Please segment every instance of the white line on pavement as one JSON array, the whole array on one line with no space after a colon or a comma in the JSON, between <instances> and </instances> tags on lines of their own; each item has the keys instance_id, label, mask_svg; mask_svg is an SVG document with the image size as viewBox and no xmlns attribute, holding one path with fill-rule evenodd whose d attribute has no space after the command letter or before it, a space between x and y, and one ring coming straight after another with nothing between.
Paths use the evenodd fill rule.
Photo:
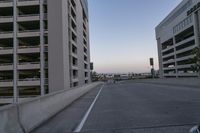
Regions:
<instances>
[{"instance_id":1,"label":"white line on pavement","mask_svg":"<svg viewBox=\"0 0 200 133\"><path fill-rule=\"evenodd\" d=\"M104 86L105 85L103 85L96 96L94 100L90 106L86 113L82 119L79 125L75 128L74 132L77 133L81 132L82 129L90 113L98 98Z\"/></svg>"}]
</instances>

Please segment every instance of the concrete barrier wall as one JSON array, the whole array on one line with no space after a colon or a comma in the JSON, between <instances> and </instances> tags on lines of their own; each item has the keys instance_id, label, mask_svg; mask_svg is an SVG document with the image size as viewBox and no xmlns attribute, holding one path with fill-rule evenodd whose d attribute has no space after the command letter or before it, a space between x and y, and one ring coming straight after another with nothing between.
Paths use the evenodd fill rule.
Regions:
<instances>
[{"instance_id":1,"label":"concrete barrier wall","mask_svg":"<svg viewBox=\"0 0 200 133\"><path fill-rule=\"evenodd\" d=\"M17 106L15 105L10 105L5 107L4 107L0 109L0 133L23 133L23 131L19 123Z\"/></svg>"},{"instance_id":2,"label":"concrete barrier wall","mask_svg":"<svg viewBox=\"0 0 200 133\"><path fill-rule=\"evenodd\" d=\"M183 86L192 87L196 87L194 88L200 87L200 78L164 78L162 79L146 79L134 80L135 82L148 83L163 84L177 86Z\"/></svg>"},{"instance_id":3,"label":"concrete barrier wall","mask_svg":"<svg viewBox=\"0 0 200 133\"><path fill-rule=\"evenodd\" d=\"M66 107L81 96L97 86L103 84L101 83L92 83L92 84L78 88L77 88L70 90L62 91L51 94L41 97L35 98L35 99L24 102L17 105L11 105L1 109L0 112L0 133L23 133L23 131L26 133L30 132L32 130L57 113Z\"/></svg>"}]
</instances>

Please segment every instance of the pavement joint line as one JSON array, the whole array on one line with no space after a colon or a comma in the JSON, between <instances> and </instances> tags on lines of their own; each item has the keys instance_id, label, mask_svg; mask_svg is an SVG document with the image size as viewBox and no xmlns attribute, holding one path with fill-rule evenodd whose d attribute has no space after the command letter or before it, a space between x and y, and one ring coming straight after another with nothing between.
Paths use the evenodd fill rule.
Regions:
<instances>
[{"instance_id":1,"label":"pavement joint line","mask_svg":"<svg viewBox=\"0 0 200 133\"><path fill-rule=\"evenodd\" d=\"M87 120L88 117L96 102L104 86L104 84L100 89L94 100L90 106L86 113L79 124L75 129L73 132L76 133L82 132L81 131L84 125Z\"/></svg>"}]
</instances>

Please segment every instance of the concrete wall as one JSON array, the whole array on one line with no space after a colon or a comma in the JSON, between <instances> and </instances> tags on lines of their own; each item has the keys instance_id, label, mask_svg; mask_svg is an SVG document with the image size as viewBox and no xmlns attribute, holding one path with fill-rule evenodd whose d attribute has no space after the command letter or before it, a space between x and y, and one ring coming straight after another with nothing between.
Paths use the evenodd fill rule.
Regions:
<instances>
[{"instance_id":1,"label":"concrete wall","mask_svg":"<svg viewBox=\"0 0 200 133\"><path fill-rule=\"evenodd\" d=\"M134 82L145 83L160 84L166 85L179 86L195 88L200 88L200 78L164 78L162 79L146 79L134 80Z\"/></svg>"},{"instance_id":2,"label":"concrete wall","mask_svg":"<svg viewBox=\"0 0 200 133\"><path fill-rule=\"evenodd\" d=\"M83 11L82 4L80 2L76 2L77 6L76 4L77 8L76 7L77 15L76 13L77 17L77 42L78 56L77 54L78 58L78 64L79 72L78 76L79 84L80 86L85 84L85 76L84 59L84 51L83 34L83 13L82 9ZM89 72L90 72L90 50L89 33L89 23L87 19L86 23L86 27L87 31L86 30L87 38L87 51L88 49L87 53L88 61L87 59L88 67L87 72ZM89 74L88 76L88 80L90 83L91 79L90 81L91 77L90 79L90 73L87 74ZM86 10L86 14L88 14L87 12L87 8Z\"/></svg>"},{"instance_id":3,"label":"concrete wall","mask_svg":"<svg viewBox=\"0 0 200 133\"><path fill-rule=\"evenodd\" d=\"M10 105L0 109L0 133L23 133L23 131L27 133L29 132L60 111L70 104L75 100L97 86L103 84L101 83L94 83L89 85L69 90L65 90L51 94L31 100L21 103L18 105Z\"/></svg>"},{"instance_id":4,"label":"concrete wall","mask_svg":"<svg viewBox=\"0 0 200 133\"><path fill-rule=\"evenodd\" d=\"M48 52L48 56L49 84L49 92L53 92L58 91L58 88L69 89L70 89L70 83L69 56L69 48L68 44L69 40L68 35L68 1L66 0L58 0L60 1L54 0L48 0Z\"/></svg>"},{"instance_id":5,"label":"concrete wall","mask_svg":"<svg viewBox=\"0 0 200 133\"><path fill-rule=\"evenodd\" d=\"M186 18L187 14L187 12L194 4L196 0L192 0L192 1L190 0L192 4L182 12L181 12L172 19L169 18L173 17L173 15L177 13L177 11L183 7L189 0L185 0L181 2L175 9L171 11L169 15L156 27L156 39L161 38L161 43L166 41L173 36L173 27L179 23L181 21ZM168 20L170 19L171 21Z\"/></svg>"},{"instance_id":6,"label":"concrete wall","mask_svg":"<svg viewBox=\"0 0 200 133\"><path fill-rule=\"evenodd\" d=\"M69 34L70 32L70 23L69 19L68 14L70 14L70 10L68 8L69 0L48 0L48 55L48 62L49 84L49 93L57 91L58 88L70 89L70 82L73 78L72 73L71 76L72 70L72 61L69 59L72 57L71 48L70 42L71 38ZM83 7L80 1L75 0L76 6L76 11L77 41L76 43L77 51L78 67L77 65L78 73L78 85L80 86L84 85L87 78L85 78L85 71L90 72L90 68L89 66L90 62L89 31L89 24L88 20L86 23L87 31L86 30L87 37L88 49L87 55L88 59L87 64L88 62L88 67L87 71L84 67L84 54L83 31ZM87 9L87 0L84 0L84 2L86 14L88 14ZM90 74L88 74L88 80L90 83Z\"/></svg>"},{"instance_id":7,"label":"concrete wall","mask_svg":"<svg viewBox=\"0 0 200 133\"><path fill-rule=\"evenodd\" d=\"M162 54L161 50L162 48L160 40L160 38L158 38L157 41L157 46L158 54L159 68L159 74L160 78L163 78L163 73L164 75L163 68L163 63Z\"/></svg>"},{"instance_id":8,"label":"concrete wall","mask_svg":"<svg viewBox=\"0 0 200 133\"><path fill-rule=\"evenodd\" d=\"M85 76L84 72L85 74L84 67L84 54L83 50L84 46L83 41L83 16L82 18L83 14L82 9L83 9L81 4L80 2L76 2L77 6L76 4L77 8L76 7L77 15L77 19L76 17L77 21L77 42L78 46L77 44L78 55L77 53L78 59L78 65L79 71L78 75L79 85L81 85L85 84Z\"/></svg>"},{"instance_id":9,"label":"concrete wall","mask_svg":"<svg viewBox=\"0 0 200 133\"><path fill-rule=\"evenodd\" d=\"M193 6L197 4L200 0L183 0L160 24L156 27L156 35L158 51L159 62L160 76L161 78L166 77L196 77L199 75L196 73L192 73L192 72L188 70L193 64L182 64L184 65L179 64L181 60L182 61L189 60L194 57L187 56L179 57L176 55L186 52L190 53L189 52L189 50L191 50L195 47L200 45L199 40L199 28L198 30L199 24L199 20L200 12L199 10L197 15L197 13L193 13L189 16L187 13ZM193 26L194 28L194 36L176 43L176 36L187 29L188 29ZM168 47L169 48L162 49L162 44L168 40L173 38L173 45ZM173 62L173 58L170 63L174 63L174 67L169 68L171 67L163 66L167 64L170 65L168 61L164 61L163 59L170 56L174 56L174 60ZM190 42L190 41L194 40L195 42L195 46L193 46L187 45L189 46L183 49L177 49L177 47ZM163 53L169 50L175 50L169 54L167 54L163 55ZM164 72L164 70L171 70L172 73ZM183 71L183 69L185 70L187 71ZM175 72L172 71L174 70Z\"/></svg>"},{"instance_id":10,"label":"concrete wall","mask_svg":"<svg viewBox=\"0 0 200 133\"><path fill-rule=\"evenodd\" d=\"M23 133L23 131L19 123L18 110L16 105L11 105L13 106L7 106L0 109L0 133Z\"/></svg>"}]
</instances>

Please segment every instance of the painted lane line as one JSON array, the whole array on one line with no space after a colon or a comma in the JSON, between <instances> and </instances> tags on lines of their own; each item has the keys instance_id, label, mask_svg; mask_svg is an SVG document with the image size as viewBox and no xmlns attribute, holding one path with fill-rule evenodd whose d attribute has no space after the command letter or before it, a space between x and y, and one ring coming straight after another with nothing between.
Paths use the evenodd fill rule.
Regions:
<instances>
[{"instance_id":1,"label":"painted lane line","mask_svg":"<svg viewBox=\"0 0 200 133\"><path fill-rule=\"evenodd\" d=\"M82 129L90 113L98 98L104 86L105 85L103 85L96 96L94 100L90 106L86 113L82 119L79 125L75 128L74 132L77 133L81 132Z\"/></svg>"}]
</instances>

